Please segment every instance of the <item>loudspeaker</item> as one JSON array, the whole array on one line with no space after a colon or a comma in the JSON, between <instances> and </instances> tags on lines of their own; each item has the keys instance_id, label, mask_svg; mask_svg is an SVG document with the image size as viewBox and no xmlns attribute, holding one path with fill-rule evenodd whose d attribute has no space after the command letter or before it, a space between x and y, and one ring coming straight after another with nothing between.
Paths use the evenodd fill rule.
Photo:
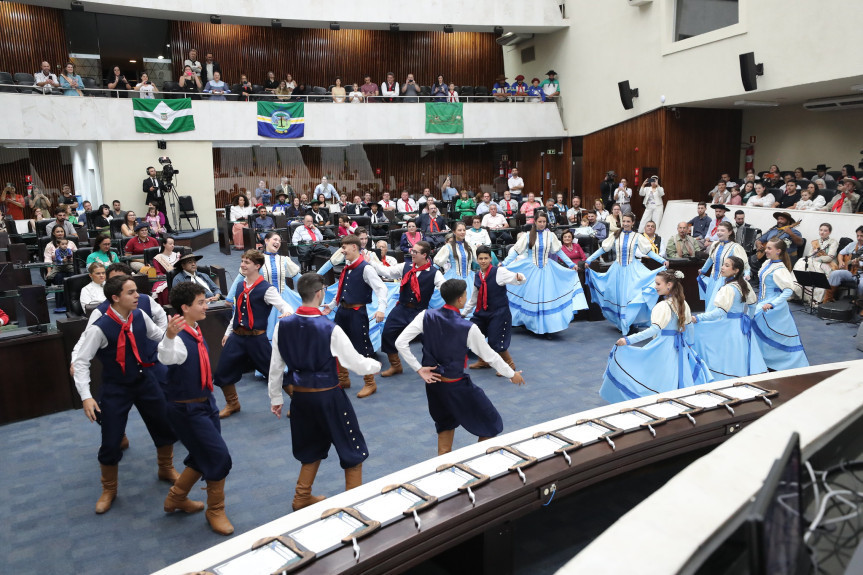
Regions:
<instances>
[{"instance_id":1,"label":"loudspeaker","mask_svg":"<svg viewBox=\"0 0 863 575\"><path fill-rule=\"evenodd\" d=\"M18 298L16 302L16 314L19 327L32 326L51 323L47 304L46 290L44 285L23 285L18 287Z\"/></svg>"},{"instance_id":2,"label":"loudspeaker","mask_svg":"<svg viewBox=\"0 0 863 575\"><path fill-rule=\"evenodd\" d=\"M764 72L763 63L756 64L755 59L754 52L740 54L739 57L742 83L745 91L753 91L757 89L757 76L762 76Z\"/></svg>"},{"instance_id":3,"label":"loudspeaker","mask_svg":"<svg viewBox=\"0 0 863 575\"><path fill-rule=\"evenodd\" d=\"M620 99L624 109L629 110L634 107L633 98L637 98L639 94L637 88L634 89L630 88L629 80L618 83Z\"/></svg>"}]
</instances>

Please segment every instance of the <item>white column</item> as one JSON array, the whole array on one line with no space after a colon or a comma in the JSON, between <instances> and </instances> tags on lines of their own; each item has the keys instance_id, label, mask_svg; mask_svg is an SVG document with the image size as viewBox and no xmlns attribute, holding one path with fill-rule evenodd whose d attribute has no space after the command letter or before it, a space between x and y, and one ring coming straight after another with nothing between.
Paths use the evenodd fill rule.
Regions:
<instances>
[{"instance_id":1,"label":"white column","mask_svg":"<svg viewBox=\"0 0 863 575\"><path fill-rule=\"evenodd\" d=\"M89 200L92 204L95 211L103 202L103 198L101 185L100 168L96 143L80 143L71 148L71 155L74 185L75 194L82 196L83 200Z\"/></svg>"}]
</instances>

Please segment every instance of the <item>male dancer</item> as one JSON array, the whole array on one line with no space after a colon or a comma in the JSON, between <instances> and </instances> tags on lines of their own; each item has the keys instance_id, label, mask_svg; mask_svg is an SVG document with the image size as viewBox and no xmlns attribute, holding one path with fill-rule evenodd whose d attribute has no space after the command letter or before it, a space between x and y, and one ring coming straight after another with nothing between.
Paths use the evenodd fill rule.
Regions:
<instances>
[{"instance_id":1,"label":"male dancer","mask_svg":"<svg viewBox=\"0 0 863 575\"><path fill-rule=\"evenodd\" d=\"M170 291L170 305L182 315L175 315L170 321L164 338L158 346L158 360L168 368L164 390L166 398L168 419L179 438L188 451L183 472L170 490L164 502L164 512L183 511L191 514L205 509L203 503L188 499L187 494L203 476L207 484L207 521L216 533L229 536L234 530L224 511L224 482L232 466L232 460L221 434L218 412L213 394L213 382L208 347L197 323L206 317L207 304L206 289L197 283L182 282Z\"/></svg>"},{"instance_id":2,"label":"male dancer","mask_svg":"<svg viewBox=\"0 0 863 575\"><path fill-rule=\"evenodd\" d=\"M425 382L430 414L435 423L438 439L438 456L451 451L455 427L460 425L483 441L499 434L504 429L501 416L482 390L474 384L463 368L468 348L517 385L525 384L520 372L515 371L487 344L480 328L460 316L467 300L466 281L459 279L449 279L441 286L440 293L446 303L443 308L423 311L406 327L395 343L399 353L411 368L419 374ZM424 335L422 365L410 351L410 343L417 335Z\"/></svg>"},{"instance_id":3,"label":"male dancer","mask_svg":"<svg viewBox=\"0 0 863 575\"><path fill-rule=\"evenodd\" d=\"M293 312L292 307L283 300L277 290L260 275L260 269L264 263L264 257L258 250L247 250L242 257L240 271L245 280L238 284L234 294L235 307L232 319L222 340L223 349L214 378L214 384L221 387L226 401L226 406L219 414L221 418L227 418L241 409L235 384L241 379L243 373L253 368L264 374L268 372L272 347L266 335L268 319L271 310L274 306L283 317Z\"/></svg>"},{"instance_id":4,"label":"male dancer","mask_svg":"<svg viewBox=\"0 0 863 575\"><path fill-rule=\"evenodd\" d=\"M375 252L366 248L369 238L368 231L363 227L358 227L353 234L360 240L360 253L363 257L366 263L374 265L381 264L380 260ZM345 253L341 250L337 250L326 263L317 270L318 275L324 275L335 266L340 265L345 262Z\"/></svg>"},{"instance_id":5,"label":"male dancer","mask_svg":"<svg viewBox=\"0 0 863 575\"><path fill-rule=\"evenodd\" d=\"M372 292L377 298L377 311L374 316L377 323L384 322L388 296L388 290L372 265L364 260L364 256L360 253L361 241L356 235L348 235L341 239L341 251L344 255L345 265L339 278L337 294L333 300L324 307L324 314L327 315L338 305L334 323L343 330L353 344L357 352L366 357L375 358L375 353L369 335L369 319L366 307L372 300ZM359 399L375 393L377 388L374 375L364 375L364 386L357 395ZM339 364L338 371L339 383L343 389L350 388L350 379L348 370Z\"/></svg>"},{"instance_id":6,"label":"male dancer","mask_svg":"<svg viewBox=\"0 0 863 575\"><path fill-rule=\"evenodd\" d=\"M522 273L514 273L505 268L493 266L490 247L486 246L477 246L476 255L480 268L474 279L474 288L471 299L463 313L465 317L473 313L472 321L488 339L489 346L515 371L515 364L508 350L510 344L512 319L506 285L521 285L527 280ZM470 369L489 368L489 364L480 357L477 362L470 365ZM499 371L497 376L503 376Z\"/></svg>"},{"instance_id":7,"label":"male dancer","mask_svg":"<svg viewBox=\"0 0 863 575\"><path fill-rule=\"evenodd\" d=\"M380 362L359 354L341 328L326 318L319 309L323 300L326 288L323 278L315 273L306 273L299 279L297 287L303 303L294 315L280 321L274 332L268 385L272 413L281 418L283 398L280 388L293 385L290 420L293 454L302 464L292 505L295 511L323 500L324 496L312 496L311 489L322 458L326 458L331 444L335 447L345 474L346 491L362 484L362 462L368 457L368 450L354 411L345 392L339 385L338 365L363 375L373 374L380 370ZM290 372L284 374L286 364Z\"/></svg>"},{"instance_id":8,"label":"male dancer","mask_svg":"<svg viewBox=\"0 0 863 575\"><path fill-rule=\"evenodd\" d=\"M158 479L174 483L179 476L173 467L173 444L177 439L167 419L165 397L156 378L153 368L156 362L156 342L161 341L164 332L137 308L139 296L135 282L128 276L116 276L105 282L104 293L110 304L105 314L86 328L72 354L75 384L82 401L84 413L90 421L101 423L102 441L98 456L101 468L102 493L97 502L95 510L98 515L107 512L117 495L118 465L122 457L121 443L130 409L134 404L144 421L157 449ZM101 401L97 404L90 392L90 365L94 357L98 357L103 365Z\"/></svg>"},{"instance_id":9,"label":"male dancer","mask_svg":"<svg viewBox=\"0 0 863 575\"><path fill-rule=\"evenodd\" d=\"M377 273L385 279L401 279L399 301L386 319L381 340L381 351L387 354L391 367L380 374L383 378L402 373L403 370L395 344L396 340L407 325L411 323L418 314L427 308L435 289L444 283L443 276L430 260L431 245L425 241L418 241L410 250L411 262L405 262L404 266L388 267L381 265L375 266Z\"/></svg>"}]
</instances>

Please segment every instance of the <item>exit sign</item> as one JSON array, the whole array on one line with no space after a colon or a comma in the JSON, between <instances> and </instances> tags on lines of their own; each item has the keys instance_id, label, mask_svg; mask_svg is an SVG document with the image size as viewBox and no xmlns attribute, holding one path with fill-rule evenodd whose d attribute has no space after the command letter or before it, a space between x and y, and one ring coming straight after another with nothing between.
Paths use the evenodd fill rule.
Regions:
<instances>
[{"instance_id":1,"label":"exit sign","mask_svg":"<svg viewBox=\"0 0 863 575\"><path fill-rule=\"evenodd\" d=\"M547 155L555 155L557 154L557 150L555 149L548 149L546 152Z\"/></svg>"}]
</instances>

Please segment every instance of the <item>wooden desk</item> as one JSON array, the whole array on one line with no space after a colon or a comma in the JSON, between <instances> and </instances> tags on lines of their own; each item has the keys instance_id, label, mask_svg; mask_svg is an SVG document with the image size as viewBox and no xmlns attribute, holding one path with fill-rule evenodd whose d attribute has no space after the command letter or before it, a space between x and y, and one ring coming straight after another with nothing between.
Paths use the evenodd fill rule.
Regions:
<instances>
[{"instance_id":1,"label":"wooden desk","mask_svg":"<svg viewBox=\"0 0 863 575\"><path fill-rule=\"evenodd\" d=\"M692 312L701 312L705 310L705 302L700 298L697 280L699 271L704 264L705 259L693 259L691 260L672 260L669 265L669 269L682 271L685 275L683 283L685 298ZM661 265L648 258L641 260L648 269L655 270Z\"/></svg>"}]
</instances>

